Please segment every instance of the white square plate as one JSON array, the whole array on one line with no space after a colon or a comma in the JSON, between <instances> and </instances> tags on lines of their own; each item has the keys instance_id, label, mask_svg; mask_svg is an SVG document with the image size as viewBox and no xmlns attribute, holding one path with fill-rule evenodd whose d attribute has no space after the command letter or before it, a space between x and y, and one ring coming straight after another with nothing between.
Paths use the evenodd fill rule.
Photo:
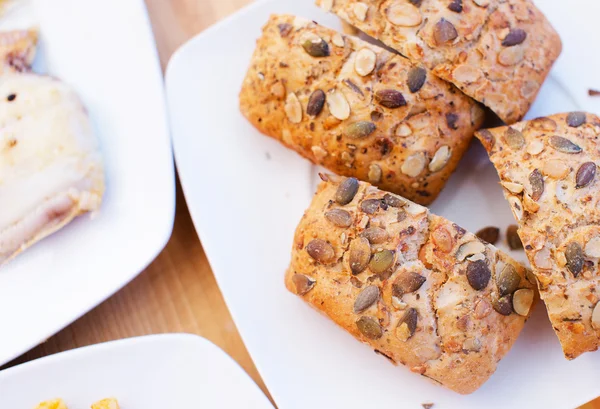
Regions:
<instances>
[{"instance_id":1,"label":"white square plate","mask_svg":"<svg viewBox=\"0 0 600 409\"><path fill-rule=\"evenodd\" d=\"M337 19L318 10L311 0L273 0L258 2L207 30L183 46L173 58L167 71L167 91L177 165L185 194L195 225L234 319L253 358L276 402L283 408L421 408L420 403L433 402L438 409L570 408L600 395L600 353L589 353L572 362L565 360L541 304L516 344L487 383L473 395L462 396L430 383L401 366L394 367L285 290L282 277L289 262L294 230L313 194L317 180L316 169L294 152L260 134L243 118L238 109L238 93L261 27L272 13L291 13L310 18L330 27L340 28ZM564 50L529 117L577 109L600 112L600 100L587 97L587 88L600 88L600 56L594 52L600 3L592 0L580 1L566 8L564 0L547 0L537 2L562 35ZM514 221L500 190L496 173L480 145L475 142L442 194L432 207L433 211L474 231L490 224L504 229ZM524 260L524 253L515 252L514 256Z\"/></svg>"},{"instance_id":2,"label":"white square plate","mask_svg":"<svg viewBox=\"0 0 600 409\"><path fill-rule=\"evenodd\" d=\"M32 23L39 25L41 40L36 67L37 72L49 73L72 85L82 98L89 112L101 145L105 162L107 189L99 215L92 219L88 216L81 217L57 233L37 244L0 269L0 364L12 359L62 328L114 293L148 265L164 246L171 233L174 213L174 176L161 71L146 10L142 0L33 0L26 4L4 17L0 29Z\"/></svg>"},{"instance_id":3,"label":"white square plate","mask_svg":"<svg viewBox=\"0 0 600 409\"><path fill-rule=\"evenodd\" d=\"M8 409L30 409L42 401L62 397L70 409L84 409L100 399L111 397L117 398L123 409L220 409L224 408L273 409L272 405L259 388L231 358L210 342L198 336L183 334L169 334L143 337L111 342L69 351L40 359L0 372L0 407Z\"/></svg>"}]
</instances>

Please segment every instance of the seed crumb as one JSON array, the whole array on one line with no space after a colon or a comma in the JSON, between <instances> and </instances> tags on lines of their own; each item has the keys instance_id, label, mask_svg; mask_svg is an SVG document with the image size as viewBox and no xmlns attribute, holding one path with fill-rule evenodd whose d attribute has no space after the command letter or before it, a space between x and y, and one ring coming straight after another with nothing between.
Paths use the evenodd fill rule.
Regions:
<instances>
[{"instance_id":1,"label":"seed crumb","mask_svg":"<svg viewBox=\"0 0 600 409\"><path fill-rule=\"evenodd\" d=\"M422 406L425 409L431 409L434 405L434 403L423 403Z\"/></svg>"},{"instance_id":2,"label":"seed crumb","mask_svg":"<svg viewBox=\"0 0 600 409\"><path fill-rule=\"evenodd\" d=\"M588 95L591 96L600 96L600 91L593 89L589 89L588 91Z\"/></svg>"}]
</instances>

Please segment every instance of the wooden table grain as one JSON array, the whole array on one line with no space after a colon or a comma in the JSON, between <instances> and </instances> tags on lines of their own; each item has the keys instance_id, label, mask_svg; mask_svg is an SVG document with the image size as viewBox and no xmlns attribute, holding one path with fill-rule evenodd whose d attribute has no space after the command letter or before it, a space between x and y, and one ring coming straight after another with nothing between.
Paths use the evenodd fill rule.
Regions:
<instances>
[{"instance_id":1,"label":"wooden table grain","mask_svg":"<svg viewBox=\"0 0 600 409\"><path fill-rule=\"evenodd\" d=\"M12 362L9 366L47 355L74 348L107 341L142 335L171 332L185 332L198 334L210 340L235 359L268 396L267 390L250 357L231 318L194 228L178 182L176 195L177 205L173 234L166 247L152 264L123 289L96 308L39 346ZM174 51L187 40L212 24L251 2L253 0L146 0L163 69ZM579 408L582 409L600 409L600 398Z\"/></svg>"}]
</instances>

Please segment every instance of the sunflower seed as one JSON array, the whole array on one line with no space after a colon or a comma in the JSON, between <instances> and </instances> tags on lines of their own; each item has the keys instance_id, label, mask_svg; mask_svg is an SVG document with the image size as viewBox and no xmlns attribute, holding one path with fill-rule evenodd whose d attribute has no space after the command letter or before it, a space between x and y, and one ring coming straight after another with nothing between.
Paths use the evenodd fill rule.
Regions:
<instances>
[{"instance_id":1,"label":"sunflower seed","mask_svg":"<svg viewBox=\"0 0 600 409\"><path fill-rule=\"evenodd\" d=\"M524 189L522 184L511 182L501 182L501 185L505 188L512 193L517 194L521 193Z\"/></svg>"},{"instance_id":2,"label":"sunflower seed","mask_svg":"<svg viewBox=\"0 0 600 409\"><path fill-rule=\"evenodd\" d=\"M327 242L321 239L315 239L310 241L306 247L306 250L311 257L316 260L324 264L331 263L335 258L335 252L332 246Z\"/></svg>"},{"instance_id":3,"label":"sunflower seed","mask_svg":"<svg viewBox=\"0 0 600 409\"><path fill-rule=\"evenodd\" d=\"M376 53L366 47L357 52L355 60L355 71L361 76L367 76L374 70L376 61Z\"/></svg>"},{"instance_id":4,"label":"sunflower seed","mask_svg":"<svg viewBox=\"0 0 600 409\"><path fill-rule=\"evenodd\" d=\"M527 289L520 289L514 292L513 299L513 308L516 313L522 316L526 316L528 315L532 305L534 297L534 293L533 290Z\"/></svg>"},{"instance_id":5,"label":"sunflower seed","mask_svg":"<svg viewBox=\"0 0 600 409\"><path fill-rule=\"evenodd\" d=\"M480 7L487 7L489 5L490 1L491 0L473 0L475 4L479 6Z\"/></svg>"},{"instance_id":6,"label":"sunflower seed","mask_svg":"<svg viewBox=\"0 0 600 409\"><path fill-rule=\"evenodd\" d=\"M563 137L555 135L550 137L549 144L555 149L564 153L575 154L580 153L583 149L569 140Z\"/></svg>"},{"instance_id":7,"label":"sunflower seed","mask_svg":"<svg viewBox=\"0 0 600 409\"><path fill-rule=\"evenodd\" d=\"M523 48L519 47L509 47L511 48L506 48L501 51L498 56L498 61L501 65L509 67L517 64L523 60L524 56L524 52Z\"/></svg>"},{"instance_id":8,"label":"sunflower seed","mask_svg":"<svg viewBox=\"0 0 600 409\"><path fill-rule=\"evenodd\" d=\"M300 274L294 274L292 277L292 281L296 288L296 293L299 295L303 295L309 292L315 285L315 281L308 277L304 275Z\"/></svg>"},{"instance_id":9,"label":"sunflower seed","mask_svg":"<svg viewBox=\"0 0 600 409\"><path fill-rule=\"evenodd\" d=\"M418 290L426 282L426 278L416 272L410 271L411 272L406 272L398 276L392 286L392 292L393 296L400 298L405 294L414 292Z\"/></svg>"},{"instance_id":10,"label":"sunflower seed","mask_svg":"<svg viewBox=\"0 0 600 409\"><path fill-rule=\"evenodd\" d=\"M392 296L391 299L392 306L397 310L404 310L407 308L408 304L404 302L400 299L398 297Z\"/></svg>"},{"instance_id":11,"label":"sunflower seed","mask_svg":"<svg viewBox=\"0 0 600 409\"><path fill-rule=\"evenodd\" d=\"M544 142L543 142L538 139L534 139L534 140L528 143L527 146L527 153L531 155L539 155L544 149Z\"/></svg>"},{"instance_id":12,"label":"sunflower seed","mask_svg":"<svg viewBox=\"0 0 600 409\"><path fill-rule=\"evenodd\" d=\"M443 45L454 40L458 37L458 33L454 25L442 17L435 25L433 31L433 36L435 41L437 45Z\"/></svg>"},{"instance_id":13,"label":"sunflower seed","mask_svg":"<svg viewBox=\"0 0 600 409\"><path fill-rule=\"evenodd\" d=\"M344 129L344 133L348 138L355 139L359 139L364 138L368 136L373 133L376 129L376 125L372 122L366 121L358 121L350 124Z\"/></svg>"},{"instance_id":14,"label":"sunflower seed","mask_svg":"<svg viewBox=\"0 0 600 409\"><path fill-rule=\"evenodd\" d=\"M512 306L512 295L510 294L497 299L492 301L492 305L494 310L500 314L505 316L509 316L513 311Z\"/></svg>"},{"instance_id":15,"label":"sunflower seed","mask_svg":"<svg viewBox=\"0 0 600 409\"><path fill-rule=\"evenodd\" d=\"M485 261L480 260L478 261L470 262L467 267L467 271L466 273L467 279L472 288L479 291L484 289L488 284L491 277L491 272Z\"/></svg>"},{"instance_id":16,"label":"sunflower seed","mask_svg":"<svg viewBox=\"0 0 600 409\"><path fill-rule=\"evenodd\" d=\"M481 78L482 73L480 69L469 64L460 64L452 73L452 75L455 80L460 83L471 83L475 82Z\"/></svg>"},{"instance_id":17,"label":"sunflower seed","mask_svg":"<svg viewBox=\"0 0 600 409\"><path fill-rule=\"evenodd\" d=\"M289 121L296 124L301 122L302 118L302 107L298 98L295 93L289 93L287 96L285 105L284 110Z\"/></svg>"},{"instance_id":18,"label":"sunflower seed","mask_svg":"<svg viewBox=\"0 0 600 409\"><path fill-rule=\"evenodd\" d=\"M493 245L497 243L499 236L500 229L496 227L490 226L479 230L476 234L477 237L486 242Z\"/></svg>"},{"instance_id":19,"label":"sunflower seed","mask_svg":"<svg viewBox=\"0 0 600 409\"><path fill-rule=\"evenodd\" d=\"M566 121L567 123L570 127L575 127L575 128L580 126L586 122L586 114L583 112L572 112L567 115Z\"/></svg>"},{"instance_id":20,"label":"sunflower seed","mask_svg":"<svg viewBox=\"0 0 600 409\"><path fill-rule=\"evenodd\" d=\"M550 251L547 247L543 247L541 250L537 251L534 257L533 263L537 268L541 269L548 270L553 268Z\"/></svg>"},{"instance_id":21,"label":"sunflower seed","mask_svg":"<svg viewBox=\"0 0 600 409\"><path fill-rule=\"evenodd\" d=\"M338 227L349 227L352 223L352 217L350 213L344 210L340 209L334 209L325 213L325 218L334 225Z\"/></svg>"},{"instance_id":22,"label":"sunflower seed","mask_svg":"<svg viewBox=\"0 0 600 409\"><path fill-rule=\"evenodd\" d=\"M567 246L565 251L565 255L567 263L567 269L576 277L580 274L583 268L584 263L585 259L584 260L583 250L580 244L576 242L570 242Z\"/></svg>"},{"instance_id":23,"label":"sunflower seed","mask_svg":"<svg viewBox=\"0 0 600 409\"><path fill-rule=\"evenodd\" d=\"M508 127L504 135L505 141L510 148L516 150L520 149L524 146L525 142L524 137L522 133L516 129L512 127Z\"/></svg>"},{"instance_id":24,"label":"sunflower seed","mask_svg":"<svg viewBox=\"0 0 600 409\"><path fill-rule=\"evenodd\" d=\"M309 115L315 117L320 114L323 108L325 103L326 97L325 93L321 90L317 88L311 95L308 102L306 112Z\"/></svg>"},{"instance_id":25,"label":"sunflower seed","mask_svg":"<svg viewBox=\"0 0 600 409\"><path fill-rule=\"evenodd\" d=\"M396 335L401 341L405 342L413 336L417 328L418 314L416 308L409 308L405 313L398 323L396 330Z\"/></svg>"},{"instance_id":26,"label":"sunflower seed","mask_svg":"<svg viewBox=\"0 0 600 409\"><path fill-rule=\"evenodd\" d=\"M388 21L394 25L405 27L413 27L419 25L422 21L422 17L418 9L413 5L407 3L399 2L394 2L387 7L386 11L386 17Z\"/></svg>"},{"instance_id":27,"label":"sunflower seed","mask_svg":"<svg viewBox=\"0 0 600 409\"><path fill-rule=\"evenodd\" d=\"M507 229L506 234L508 245L511 250L515 250L522 249L523 245L519 236L517 232L519 228L515 225L510 225Z\"/></svg>"},{"instance_id":28,"label":"sunflower seed","mask_svg":"<svg viewBox=\"0 0 600 409\"><path fill-rule=\"evenodd\" d=\"M594 162L587 162L583 164L578 170L576 176L576 188L582 188L590 184L594 180L597 166Z\"/></svg>"},{"instance_id":29,"label":"sunflower seed","mask_svg":"<svg viewBox=\"0 0 600 409\"><path fill-rule=\"evenodd\" d=\"M403 163L401 167L401 172L410 177L417 177L422 172L425 167L426 163L426 158L423 152L418 152L408 157Z\"/></svg>"},{"instance_id":30,"label":"sunflower seed","mask_svg":"<svg viewBox=\"0 0 600 409\"><path fill-rule=\"evenodd\" d=\"M474 311L475 314L475 318L480 319L487 317L491 312L492 307L489 302L484 299L481 299L476 303Z\"/></svg>"},{"instance_id":31,"label":"sunflower seed","mask_svg":"<svg viewBox=\"0 0 600 409\"><path fill-rule=\"evenodd\" d=\"M544 191L544 181L543 177L541 173L538 169L534 169L529 176L529 181L531 185L532 191L531 197L534 201L538 201L541 197Z\"/></svg>"},{"instance_id":32,"label":"sunflower seed","mask_svg":"<svg viewBox=\"0 0 600 409\"><path fill-rule=\"evenodd\" d=\"M460 262L464 261L468 257L476 254L485 252L485 246L480 240L474 240L461 244L456 253L455 258Z\"/></svg>"},{"instance_id":33,"label":"sunflower seed","mask_svg":"<svg viewBox=\"0 0 600 409\"><path fill-rule=\"evenodd\" d=\"M372 340L376 340L382 337L383 331L380 325L377 320L371 317L362 316L356 323L358 330L367 338Z\"/></svg>"},{"instance_id":34,"label":"sunflower seed","mask_svg":"<svg viewBox=\"0 0 600 409\"><path fill-rule=\"evenodd\" d=\"M376 164L371 164L370 166L369 164L368 178L371 183L377 183L381 181L382 175L382 171L380 166Z\"/></svg>"},{"instance_id":35,"label":"sunflower seed","mask_svg":"<svg viewBox=\"0 0 600 409\"><path fill-rule=\"evenodd\" d=\"M510 47L521 44L526 40L527 34L524 30L517 28L513 29L512 28L502 42L502 46L506 47Z\"/></svg>"},{"instance_id":36,"label":"sunflower seed","mask_svg":"<svg viewBox=\"0 0 600 409\"><path fill-rule=\"evenodd\" d=\"M356 194L359 188L359 181L355 178L345 178L340 184L337 189L335 196L335 201L341 205L345 205L351 202Z\"/></svg>"},{"instance_id":37,"label":"sunflower seed","mask_svg":"<svg viewBox=\"0 0 600 409\"><path fill-rule=\"evenodd\" d=\"M344 47L345 45L345 41L343 36L339 33L335 33L332 37L331 39L333 44L338 47Z\"/></svg>"},{"instance_id":38,"label":"sunflower seed","mask_svg":"<svg viewBox=\"0 0 600 409\"><path fill-rule=\"evenodd\" d=\"M405 99L399 91L391 89L384 89L376 92L375 95L375 100L382 106L388 108L393 109L404 106L407 104Z\"/></svg>"},{"instance_id":39,"label":"sunflower seed","mask_svg":"<svg viewBox=\"0 0 600 409\"><path fill-rule=\"evenodd\" d=\"M502 296L513 293L518 289L521 279L514 266L510 264L506 264L496 279L499 293Z\"/></svg>"},{"instance_id":40,"label":"sunflower seed","mask_svg":"<svg viewBox=\"0 0 600 409\"><path fill-rule=\"evenodd\" d=\"M431 236L434 244L440 250L445 253L449 253L453 249L454 245L454 239L449 231L443 226L439 226L433 231Z\"/></svg>"},{"instance_id":41,"label":"sunflower seed","mask_svg":"<svg viewBox=\"0 0 600 409\"><path fill-rule=\"evenodd\" d=\"M363 237L359 237L354 239L350 244L349 249L349 262L351 271L354 276L360 273L365 270L369 263L371 256L371 249L369 243L367 239Z\"/></svg>"},{"instance_id":42,"label":"sunflower seed","mask_svg":"<svg viewBox=\"0 0 600 409\"><path fill-rule=\"evenodd\" d=\"M383 250L374 254L369 263L369 267L372 272L376 274L380 274L385 272L393 266L395 257L395 252L391 250Z\"/></svg>"},{"instance_id":43,"label":"sunflower seed","mask_svg":"<svg viewBox=\"0 0 600 409\"><path fill-rule=\"evenodd\" d=\"M385 229L378 227L370 227L362 232L361 236L365 238L372 244L380 244L388 240L389 236Z\"/></svg>"},{"instance_id":44,"label":"sunflower seed","mask_svg":"<svg viewBox=\"0 0 600 409\"><path fill-rule=\"evenodd\" d=\"M426 70L420 67L413 67L408 71L407 78L407 84L409 88L410 92L415 93L419 91L425 83L426 79Z\"/></svg>"},{"instance_id":45,"label":"sunflower seed","mask_svg":"<svg viewBox=\"0 0 600 409\"><path fill-rule=\"evenodd\" d=\"M366 4L361 2L357 2L354 6L353 11L354 15L357 17L359 21L365 21L367 14L369 6Z\"/></svg>"},{"instance_id":46,"label":"sunflower seed","mask_svg":"<svg viewBox=\"0 0 600 409\"><path fill-rule=\"evenodd\" d=\"M346 120L350 115L350 105L345 97L342 92L336 90L330 93L326 101L328 105L330 113L336 118L340 120Z\"/></svg>"},{"instance_id":47,"label":"sunflower seed","mask_svg":"<svg viewBox=\"0 0 600 409\"><path fill-rule=\"evenodd\" d=\"M518 221L522 220L523 214L523 206L521 202L518 197L514 196L509 196L508 201L511 207L513 214Z\"/></svg>"},{"instance_id":48,"label":"sunflower seed","mask_svg":"<svg viewBox=\"0 0 600 409\"><path fill-rule=\"evenodd\" d=\"M570 172L570 168L567 164L560 160L555 159L551 159L544 162L542 166L542 172L546 175L558 180L560 180L567 176Z\"/></svg>"},{"instance_id":49,"label":"sunflower seed","mask_svg":"<svg viewBox=\"0 0 600 409\"><path fill-rule=\"evenodd\" d=\"M410 126L409 125L405 123L400 123L396 128L395 134L400 137L406 137L412 134L412 130Z\"/></svg>"},{"instance_id":50,"label":"sunflower seed","mask_svg":"<svg viewBox=\"0 0 600 409\"><path fill-rule=\"evenodd\" d=\"M437 172L444 168L448 162L451 156L451 149L447 146L444 145L437 150L432 159L428 167L431 172Z\"/></svg>"}]
</instances>

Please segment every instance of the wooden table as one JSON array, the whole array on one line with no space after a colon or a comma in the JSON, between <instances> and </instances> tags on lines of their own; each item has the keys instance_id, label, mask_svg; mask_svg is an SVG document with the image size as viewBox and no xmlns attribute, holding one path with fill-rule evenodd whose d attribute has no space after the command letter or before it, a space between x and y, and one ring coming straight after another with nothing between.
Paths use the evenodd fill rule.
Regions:
<instances>
[{"instance_id":1,"label":"wooden table","mask_svg":"<svg viewBox=\"0 0 600 409\"><path fill-rule=\"evenodd\" d=\"M267 390L250 357L231 318L195 231L179 185L177 191L177 207L173 234L165 249L149 267L121 291L43 344L14 361L11 365L69 349L112 340L149 334L169 332L186 332L199 334L219 346L241 365L268 395ZM154 31L163 70L176 48L194 35L245 5L252 0L146 0ZM581 409L600 409L600 398L580 408Z\"/></svg>"}]
</instances>

